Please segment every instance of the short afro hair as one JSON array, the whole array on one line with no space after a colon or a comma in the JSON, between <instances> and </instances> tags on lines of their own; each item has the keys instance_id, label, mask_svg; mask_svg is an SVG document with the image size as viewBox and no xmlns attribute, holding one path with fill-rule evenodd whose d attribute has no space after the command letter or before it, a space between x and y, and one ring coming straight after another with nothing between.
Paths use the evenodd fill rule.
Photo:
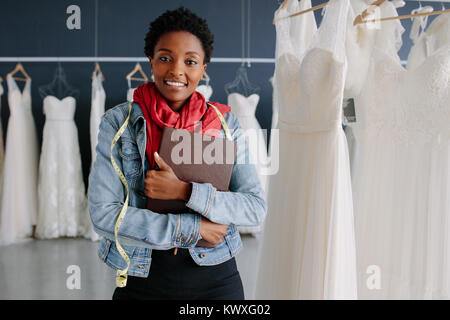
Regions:
<instances>
[{"instance_id":1,"label":"short afro hair","mask_svg":"<svg viewBox=\"0 0 450 320\"><path fill-rule=\"evenodd\" d=\"M188 9L183 7L173 10L168 10L151 23L150 24L149 30L145 38L145 46L144 51L146 56L153 57L156 44L162 35L169 32L178 31L186 31L196 36L201 42L205 55L203 64L209 63L212 55L214 38L206 22L206 20L201 18Z\"/></svg>"}]
</instances>

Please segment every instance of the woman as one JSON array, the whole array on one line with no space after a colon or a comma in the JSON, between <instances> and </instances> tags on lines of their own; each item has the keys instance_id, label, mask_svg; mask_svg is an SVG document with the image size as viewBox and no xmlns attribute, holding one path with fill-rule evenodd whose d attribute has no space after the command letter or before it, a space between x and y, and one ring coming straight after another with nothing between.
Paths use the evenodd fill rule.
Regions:
<instances>
[{"instance_id":1,"label":"woman","mask_svg":"<svg viewBox=\"0 0 450 320\"><path fill-rule=\"evenodd\" d=\"M202 133L210 130L224 136L219 117L214 108L208 107L203 96L195 90L211 57L213 46L213 37L205 21L186 9L180 8L173 11L167 11L153 22L145 39L145 53L149 59L154 81L142 85L136 89L128 124L112 153L115 161L124 174L130 189L129 207L119 229L118 239L130 259L127 286L116 289L112 299L244 299L243 287L234 257L243 245L235 225L253 226L262 224L267 208L262 188L254 165L247 162L248 147L244 139L237 119L228 106L217 103L213 103L225 118L233 140L237 142L237 153L229 187L230 192L221 192L208 183L185 182L178 179L173 171L157 153L162 130L166 126L194 131L196 121L202 120ZM128 104L124 103L107 111L101 121L95 164L89 178L89 206L94 229L102 238L99 248L99 256L106 264L115 269L125 269L126 263L116 248L114 240L114 226L127 194L110 161L111 145L114 136L128 116ZM159 214L146 209L146 197L158 199L184 199L190 212L180 214ZM215 244L214 248L196 246L199 238ZM152 170L157 164L160 170Z\"/></svg>"}]
</instances>

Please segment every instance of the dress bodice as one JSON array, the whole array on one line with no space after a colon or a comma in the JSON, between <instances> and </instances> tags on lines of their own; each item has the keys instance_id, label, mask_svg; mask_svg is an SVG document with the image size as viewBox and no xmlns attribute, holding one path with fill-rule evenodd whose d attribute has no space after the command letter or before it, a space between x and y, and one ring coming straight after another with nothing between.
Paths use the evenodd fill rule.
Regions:
<instances>
[{"instance_id":1,"label":"dress bodice","mask_svg":"<svg viewBox=\"0 0 450 320\"><path fill-rule=\"evenodd\" d=\"M61 121L68 121L73 120L76 108L76 102L75 98L70 96L66 97L61 100L53 96L48 96L44 98L44 112L46 116L46 120Z\"/></svg>"},{"instance_id":2,"label":"dress bodice","mask_svg":"<svg viewBox=\"0 0 450 320\"><path fill-rule=\"evenodd\" d=\"M349 0L331 0L328 4L320 27L314 32L315 22L309 30L312 32L310 43L306 43L306 49L300 50L296 44L298 39L284 39L288 44L279 47L275 77L277 79L278 97L280 107L279 114L279 128L301 132L325 131L340 127L341 121L341 113L346 65L344 40L346 31L349 6ZM277 35L284 36L291 36L290 28L296 28L298 23L290 22L291 19L280 19L277 23ZM286 9L276 13L276 20L286 15Z\"/></svg>"},{"instance_id":3,"label":"dress bodice","mask_svg":"<svg viewBox=\"0 0 450 320\"><path fill-rule=\"evenodd\" d=\"M260 98L258 94L253 94L247 97L241 94L237 93L232 93L228 95L228 104L232 109L233 113L240 118L243 117L254 117L257 106Z\"/></svg>"},{"instance_id":4,"label":"dress bodice","mask_svg":"<svg viewBox=\"0 0 450 320\"><path fill-rule=\"evenodd\" d=\"M8 91L8 100L10 111L13 116L18 111L31 111L31 78L28 78L25 83L22 93L20 90L16 82L12 76L9 73L6 77L7 81Z\"/></svg>"},{"instance_id":5,"label":"dress bodice","mask_svg":"<svg viewBox=\"0 0 450 320\"><path fill-rule=\"evenodd\" d=\"M375 35L374 45L367 71L367 75L361 90L357 98L355 128L367 136L377 136L383 134L394 142L405 143L414 143L432 138L445 132L450 132L448 128L450 106L448 104L450 97L450 45L444 46L422 61L421 65L412 70L408 70L403 67L397 52L401 46L401 35L404 30L399 20L385 21ZM382 5L381 10L383 16L394 16L398 14L392 3L388 2Z\"/></svg>"}]
</instances>

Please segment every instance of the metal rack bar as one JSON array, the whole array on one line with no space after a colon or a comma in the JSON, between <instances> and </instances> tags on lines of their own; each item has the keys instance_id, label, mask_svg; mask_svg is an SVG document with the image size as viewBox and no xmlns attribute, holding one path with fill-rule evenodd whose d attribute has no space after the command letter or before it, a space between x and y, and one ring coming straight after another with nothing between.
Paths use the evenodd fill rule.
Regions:
<instances>
[{"instance_id":1,"label":"metal rack bar","mask_svg":"<svg viewBox=\"0 0 450 320\"><path fill-rule=\"evenodd\" d=\"M0 62L147 62L149 58L143 57L0 57ZM219 57L217 58L212 58L210 62L217 63L240 63L249 61L252 63L274 63L276 59L272 58L225 58Z\"/></svg>"}]
</instances>

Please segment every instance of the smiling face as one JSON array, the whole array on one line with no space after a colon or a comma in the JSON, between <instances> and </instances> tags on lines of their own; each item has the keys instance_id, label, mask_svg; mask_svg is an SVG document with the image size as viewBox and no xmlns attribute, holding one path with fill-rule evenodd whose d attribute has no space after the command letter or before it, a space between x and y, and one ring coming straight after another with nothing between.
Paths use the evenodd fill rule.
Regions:
<instances>
[{"instance_id":1,"label":"smiling face","mask_svg":"<svg viewBox=\"0 0 450 320\"><path fill-rule=\"evenodd\" d=\"M178 112L195 90L206 68L206 64L204 64L204 58L205 54L200 40L194 35L186 31L174 31L162 35L159 39L155 46L153 57L148 57L150 61L150 67L154 77L155 85L158 90L167 101L169 105L173 110Z\"/></svg>"}]
</instances>

